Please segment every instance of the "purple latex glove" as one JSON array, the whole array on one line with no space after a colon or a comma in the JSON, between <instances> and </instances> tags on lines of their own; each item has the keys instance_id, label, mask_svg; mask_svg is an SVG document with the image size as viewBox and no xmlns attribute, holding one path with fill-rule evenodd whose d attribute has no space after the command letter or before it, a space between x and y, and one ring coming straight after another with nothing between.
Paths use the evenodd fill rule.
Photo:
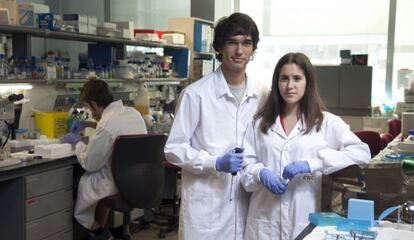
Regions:
<instances>
[{"instance_id":1,"label":"purple latex glove","mask_svg":"<svg viewBox=\"0 0 414 240\"><path fill-rule=\"evenodd\" d=\"M66 134L63 138L63 142L72 144L76 144L77 142L81 141L81 136L79 134L73 133L70 133Z\"/></svg>"},{"instance_id":2,"label":"purple latex glove","mask_svg":"<svg viewBox=\"0 0 414 240\"><path fill-rule=\"evenodd\" d=\"M237 153L236 154L234 150L231 150L224 155L220 157L217 158L215 165L215 167L217 171L233 173L233 172L237 172L242 169L243 163L243 153Z\"/></svg>"},{"instance_id":3,"label":"purple latex glove","mask_svg":"<svg viewBox=\"0 0 414 240\"><path fill-rule=\"evenodd\" d=\"M266 168L262 168L259 173L260 180L263 185L271 192L276 195L280 195L284 193L285 192L287 188L287 183L286 185L278 175L274 172Z\"/></svg>"},{"instance_id":4,"label":"purple latex glove","mask_svg":"<svg viewBox=\"0 0 414 240\"><path fill-rule=\"evenodd\" d=\"M282 174L283 178L291 180L293 178L297 175L300 174L310 173L311 171L310 167L307 161L297 161L289 163L287 166L286 165Z\"/></svg>"},{"instance_id":5,"label":"purple latex glove","mask_svg":"<svg viewBox=\"0 0 414 240\"><path fill-rule=\"evenodd\" d=\"M73 133L79 134L82 130L86 128L91 126L91 122L87 121L78 120L74 122L73 123L70 129L70 132Z\"/></svg>"}]
</instances>

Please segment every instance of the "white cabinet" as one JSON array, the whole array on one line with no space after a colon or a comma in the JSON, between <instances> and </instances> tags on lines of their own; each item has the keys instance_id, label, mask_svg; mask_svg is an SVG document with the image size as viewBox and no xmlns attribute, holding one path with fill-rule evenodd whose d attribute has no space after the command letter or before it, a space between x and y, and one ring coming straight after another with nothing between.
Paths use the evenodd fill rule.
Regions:
<instances>
[{"instance_id":1,"label":"white cabinet","mask_svg":"<svg viewBox=\"0 0 414 240\"><path fill-rule=\"evenodd\" d=\"M371 100L372 78L372 67L368 66L342 65L340 66L315 66L317 86L321 97L329 111L335 114L340 115L369 116L371 115Z\"/></svg>"}]
</instances>

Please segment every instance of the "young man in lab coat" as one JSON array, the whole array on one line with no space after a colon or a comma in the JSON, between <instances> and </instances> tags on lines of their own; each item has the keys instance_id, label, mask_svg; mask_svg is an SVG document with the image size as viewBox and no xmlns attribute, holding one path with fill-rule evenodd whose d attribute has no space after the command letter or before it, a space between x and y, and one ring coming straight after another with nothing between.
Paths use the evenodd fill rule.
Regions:
<instances>
[{"instance_id":1,"label":"young man in lab coat","mask_svg":"<svg viewBox=\"0 0 414 240\"><path fill-rule=\"evenodd\" d=\"M200 239L224 240L237 239L243 239L248 196L240 187L238 176L232 177L231 172L237 173L241 169L243 162L243 153L237 153L233 150L237 147L243 147L243 136L246 128L256 111L262 94L266 92L265 88L246 75L246 66L252 59L259 40L259 33L256 25L250 17L241 13L234 13L228 17L221 19L215 27L213 46L216 52L216 57L221 63L220 67L214 72L206 76L184 89L172 128L165 147L166 159L173 164L182 168L182 187L179 232L179 239L185 240Z\"/></svg>"},{"instance_id":2,"label":"young man in lab coat","mask_svg":"<svg viewBox=\"0 0 414 240\"><path fill-rule=\"evenodd\" d=\"M80 94L80 98L86 108L89 108L94 119L99 122L79 121L75 122L71 128L71 132L64 136L64 141L72 144L76 144L76 155L79 163L86 171L80 180L74 215L78 222L86 228L90 230L91 239L96 240L108 240L113 238L109 230L104 228L108 214L108 210L103 208L96 209L99 200L118 192L112 176L110 162L113 144L117 137L121 135L132 134L146 134L147 132L144 121L140 113L133 108L124 106L121 100L114 101L112 94L108 87L107 83L101 80L89 80L83 87ZM96 128L95 134L89 139L89 143L85 144L81 139L80 132L87 127L91 127Z\"/></svg>"}]
</instances>

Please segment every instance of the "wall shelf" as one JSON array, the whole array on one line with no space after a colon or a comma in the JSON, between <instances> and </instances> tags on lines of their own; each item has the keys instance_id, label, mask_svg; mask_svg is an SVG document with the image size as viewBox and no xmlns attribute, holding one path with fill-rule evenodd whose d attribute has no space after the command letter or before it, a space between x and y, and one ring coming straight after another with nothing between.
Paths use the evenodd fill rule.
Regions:
<instances>
[{"instance_id":1,"label":"wall shelf","mask_svg":"<svg viewBox=\"0 0 414 240\"><path fill-rule=\"evenodd\" d=\"M0 25L0 33L19 34L27 34L33 37L48 38L55 39L68 40L89 42L104 43L119 44L135 46L153 47L162 48L166 47L173 48L189 48L185 45L171 44L165 43L146 41L136 40L132 40L121 38L110 37L88 34L74 32L60 31L53 31L46 29L41 29L21 26L5 25Z\"/></svg>"},{"instance_id":2,"label":"wall shelf","mask_svg":"<svg viewBox=\"0 0 414 240\"><path fill-rule=\"evenodd\" d=\"M118 83L145 83L151 85L178 85L182 82L186 81L188 79L184 78L150 78L148 79L101 79L103 80L109 83L109 82ZM21 80L0 80L0 85L3 84L20 84L24 83L35 84L56 84L77 83L84 83L88 80L84 79L64 79L48 80L50 81L43 79L25 79Z\"/></svg>"}]
</instances>

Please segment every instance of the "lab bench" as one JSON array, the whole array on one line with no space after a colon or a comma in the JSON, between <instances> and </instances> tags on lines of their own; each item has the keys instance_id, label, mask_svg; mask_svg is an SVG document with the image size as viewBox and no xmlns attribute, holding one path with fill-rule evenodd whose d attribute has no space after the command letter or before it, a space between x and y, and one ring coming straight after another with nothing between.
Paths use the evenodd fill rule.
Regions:
<instances>
[{"instance_id":1,"label":"lab bench","mask_svg":"<svg viewBox=\"0 0 414 240\"><path fill-rule=\"evenodd\" d=\"M73 165L77 162L75 156L58 159L36 159L8 167L0 168L0 227L1 239L26 240L71 240L73 237L72 231L73 207Z\"/></svg>"}]
</instances>

